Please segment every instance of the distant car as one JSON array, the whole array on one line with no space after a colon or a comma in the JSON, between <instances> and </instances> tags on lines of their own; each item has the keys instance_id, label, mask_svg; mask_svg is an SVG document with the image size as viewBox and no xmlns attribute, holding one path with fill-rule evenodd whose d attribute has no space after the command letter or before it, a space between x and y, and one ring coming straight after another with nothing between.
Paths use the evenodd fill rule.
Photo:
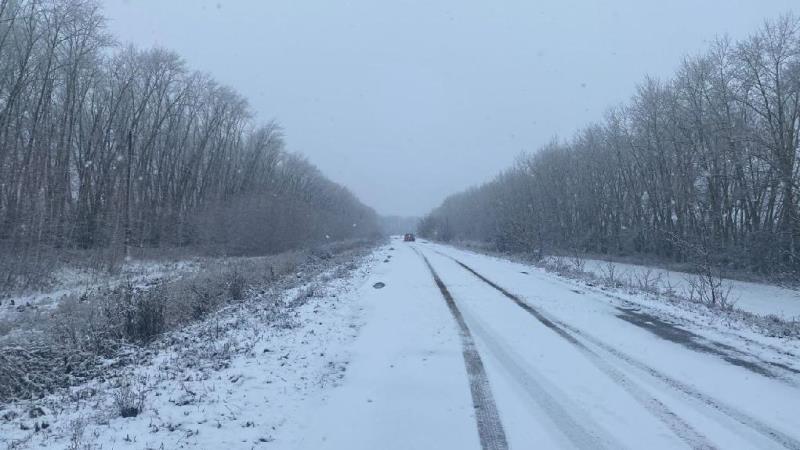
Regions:
<instances>
[{"instance_id":1,"label":"distant car","mask_svg":"<svg viewBox=\"0 0 800 450\"><path fill-rule=\"evenodd\" d=\"M404 235L404 242L414 242L415 240L415 235L411 233L408 233Z\"/></svg>"}]
</instances>

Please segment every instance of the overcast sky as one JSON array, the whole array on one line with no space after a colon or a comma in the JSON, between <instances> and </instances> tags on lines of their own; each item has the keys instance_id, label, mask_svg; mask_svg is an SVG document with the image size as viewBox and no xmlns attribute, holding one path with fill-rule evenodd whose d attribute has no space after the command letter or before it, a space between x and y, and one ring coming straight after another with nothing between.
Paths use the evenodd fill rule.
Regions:
<instances>
[{"instance_id":1,"label":"overcast sky","mask_svg":"<svg viewBox=\"0 0 800 450\"><path fill-rule=\"evenodd\" d=\"M207 72L247 97L260 120L277 119L285 129L289 150L307 155L328 177L347 186L366 203L382 214L422 215L452 193L488 180L511 163L522 150L533 151L556 136L567 138L578 128L602 117L604 110L629 98L645 74L663 77L673 73L684 54L700 52L717 34L744 38L765 21L796 8L797 0L624 0L604 1L552 0L351 0L103 0L110 29L123 43L170 48L182 55L192 68Z\"/></svg>"}]
</instances>

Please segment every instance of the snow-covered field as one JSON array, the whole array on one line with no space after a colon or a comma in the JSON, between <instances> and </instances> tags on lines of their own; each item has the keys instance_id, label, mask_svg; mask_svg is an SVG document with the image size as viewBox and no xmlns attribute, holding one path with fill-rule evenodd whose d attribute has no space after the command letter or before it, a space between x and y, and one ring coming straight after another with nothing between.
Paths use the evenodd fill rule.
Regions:
<instances>
[{"instance_id":1,"label":"snow-covered field","mask_svg":"<svg viewBox=\"0 0 800 450\"><path fill-rule=\"evenodd\" d=\"M40 310L46 311L56 307L61 300L71 295L80 295L85 292L102 288L112 288L123 283L130 283L138 287L180 277L198 271L202 264L199 260L190 260L171 262L159 262L134 260L125 263L121 266L117 273L111 276L102 271L84 269L64 268L54 274L54 289L35 290L0 297L0 320L6 319L11 320L19 313L27 311Z\"/></svg>"},{"instance_id":2,"label":"snow-covered field","mask_svg":"<svg viewBox=\"0 0 800 450\"><path fill-rule=\"evenodd\" d=\"M750 324L693 304L666 300L623 289L613 290L562 277L528 265L432 243L404 243L395 239L343 274L335 269L290 288L259 293L201 323L164 338L133 371L124 372L46 399L0 407L0 443L12 447L135 449L159 448L390 449L665 448L800 448L800 344L797 337L769 336ZM141 391L143 412L134 418L119 417L120 398L137 399Z\"/></svg>"},{"instance_id":3,"label":"snow-covered field","mask_svg":"<svg viewBox=\"0 0 800 450\"><path fill-rule=\"evenodd\" d=\"M800 291L773 285L733 280L727 280L726 285L730 287L730 298L736 308L759 315L773 315L788 320L800 320ZM696 275L639 265L613 262L615 275L621 279L628 280L635 284L637 279L647 275L655 280L656 285L662 290L670 287L679 292L689 290L693 279L697 279ZM585 270L601 277L605 276L609 269L609 262L599 260L585 259Z\"/></svg>"}]
</instances>

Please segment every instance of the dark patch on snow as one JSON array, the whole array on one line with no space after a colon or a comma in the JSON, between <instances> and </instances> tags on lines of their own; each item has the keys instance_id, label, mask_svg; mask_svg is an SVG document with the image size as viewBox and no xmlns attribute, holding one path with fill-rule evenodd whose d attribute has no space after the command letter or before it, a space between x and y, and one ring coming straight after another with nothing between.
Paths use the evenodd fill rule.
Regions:
<instances>
[{"instance_id":1,"label":"dark patch on snow","mask_svg":"<svg viewBox=\"0 0 800 450\"><path fill-rule=\"evenodd\" d=\"M795 374L800 374L800 370L794 368L785 364L779 363L777 362L767 361L768 364L774 367L777 367Z\"/></svg>"},{"instance_id":2,"label":"dark patch on snow","mask_svg":"<svg viewBox=\"0 0 800 450\"><path fill-rule=\"evenodd\" d=\"M120 416L123 418L133 418L138 416L140 412L141 412L139 407L133 406L125 406L120 408Z\"/></svg>"},{"instance_id":3,"label":"dark patch on snow","mask_svg":"<svg viewBox=\"0 0 800 450\"><path fill-rule=\"evenodd\" d=\"M692 350L715 355L730 363L767 377L774 378L775 376L772 372L756 363L733 356L720 348L733 348L729 346L704 343L702 338L694 333L667 322L653 315L644 313L633 309L617 308L620 312L617 317L640 328L644 329L661 338L681 345Z\"/></svg>"},{"instance_id":4,"label":"dark patch on snow","mask_svg":"<svg viewBox=\"0 0 800 450\"><path fill-rule=\"evenodd\" d=\"M373 285L373 288L377 289L381 289L385 287L386 286L385 283L381 282L378 282Z\"/></svg>"}]
</instances>

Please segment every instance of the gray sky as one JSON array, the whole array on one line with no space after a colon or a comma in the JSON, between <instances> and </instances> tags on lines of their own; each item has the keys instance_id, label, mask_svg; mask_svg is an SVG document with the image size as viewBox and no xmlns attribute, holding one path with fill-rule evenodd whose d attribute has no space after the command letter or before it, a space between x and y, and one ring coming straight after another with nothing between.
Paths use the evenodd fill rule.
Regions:
<instances>
[{"instance_id":1,"label":"gray sky","mask_svg":"<svg viewBox=\"0 0 800 450\"><path fill-rule=\"evenodd\" d=\"M611 1L545 0L348 0L103 0L110 29L122 42L173 49L183 56L192 68L208 72L246 96L261 120L277 119L285 128L289 150L305 154L332 179L347 186L381 214L422 215L448 195L487 180L512 163L521 150L534 150L557 135L567 138L578 128L602 117L604 110L629 98L644 75L670 76L684 54L700 52L717 34L744 38L765 20L796 8L796 0L617 0Z\"/></svg>"}]
</instances>

